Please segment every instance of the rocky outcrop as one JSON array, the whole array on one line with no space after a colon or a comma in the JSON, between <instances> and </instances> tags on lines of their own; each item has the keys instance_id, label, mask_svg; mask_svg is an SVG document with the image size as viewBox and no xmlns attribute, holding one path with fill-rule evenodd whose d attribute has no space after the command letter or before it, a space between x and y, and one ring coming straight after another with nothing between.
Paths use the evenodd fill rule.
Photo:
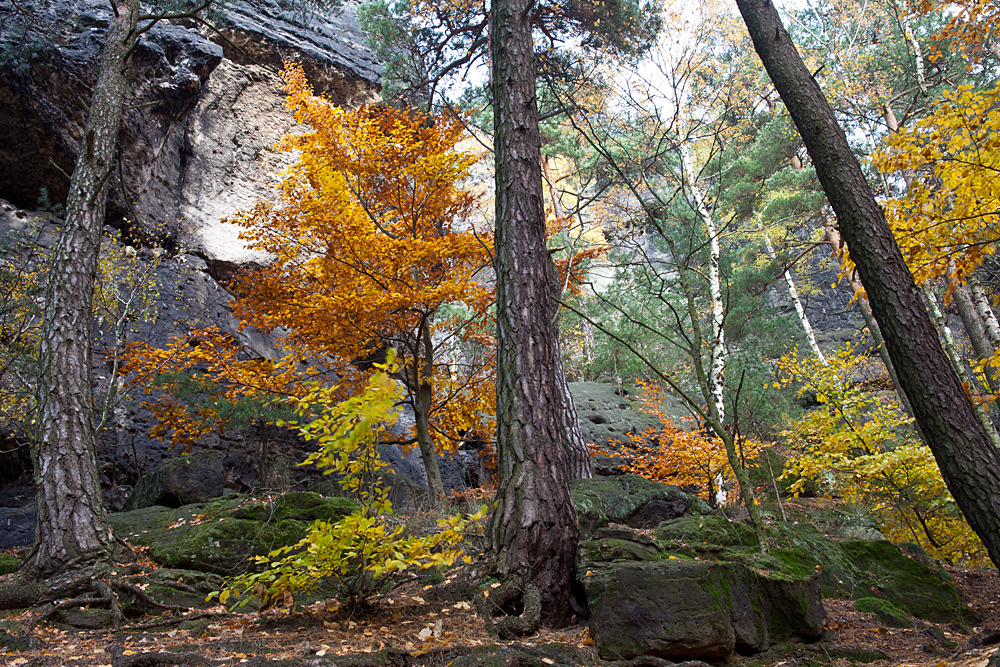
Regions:
<instances>
[{"instance_id":1,"label":"rocky outcrop","mask_svg":"<svg viewBox=\"0 0 1000 667\"><path fill-rule=\"evenodd\" d=\"M573 480L570 484L571 493L581 526L581 533L586 536L611 523L624 524L634 528L653 528L662 522L677 518L693 512L702 513L708 510L704 503L675 487L648 480L637 475L629 474L615 477Z\"/></svg>"},{"instance_id":2,"label":"rocky outcrop","mask_svg":"<svg viewBox=\"0 0 1000 667\"><path fill-rule=\"evenodd\" d=\"M271 149L276 140L295 125L283 107L278 72L283 58L299 58L318 91L341 105L373 100L379 85L380 69L365 46L351 7L336 16L290 8L287 3L262 0L227 2L215 17L218 33L190 24L157 24L142 37L134 56L131 97L121 136L124 179L113 175L108 222L123 229L138 226L167 246L183 244L207 260L216 277L226 278L237 265L264 259L245 250L233 228L221 225L219 220L269 194L289 157ZM109 4L98 0L31 0L19 4L33 23L26 40L20 39L22 25L15 16L0 27L0 47L12 52L27 42L37 43L34 57L25 58L18 67L0 67L0 95L5 111L0 117L0 194L22 208L31 208L44 187L55 202L64 201L86 117L86 107L97 73L100 51L111 13Z\"/></svg>"},{"instance_id":3,"label":"rocky outcrop","mask_svg":"<svg viewBox=\"0 0 1000 667\"><path fill-rule=\"evenodd\" d=\"M173 458L163 462L138 481L122 508L126 511L140 509L156 505L175 508L184 505L206 502L224 494L223 466L225 455L222 451L200 451L187 456Z\"/></svg>"},{"instance_id":4,"label":"rocky outcrop","mask_svg":"<svg viewBox=\"0 0 1000 667\"><path fill-rule=\"evenodd\" d=\"M678 659L728 659L736 650L745 653L767 650L771 644L794 635L810 639L822 636L826 615L821 600L819 581L815 576L791 576L785 572L769 572L737 559L722 561L678 556L662 549L655 540L622 529L599 531L595 538L582 544L578 568L590 610L589 629L603 659L627 659L642 655Z\"/></svg>"}]
</instances>

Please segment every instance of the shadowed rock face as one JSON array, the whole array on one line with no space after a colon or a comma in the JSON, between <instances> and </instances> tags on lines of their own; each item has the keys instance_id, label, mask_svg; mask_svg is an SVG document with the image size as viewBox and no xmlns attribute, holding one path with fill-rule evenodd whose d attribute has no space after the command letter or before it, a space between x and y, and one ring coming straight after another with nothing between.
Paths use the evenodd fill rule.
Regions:
<instances>
[{"instance_id":1,"label":"shadowed rock face","mask_svg":"<svg viewBox=\"0 0 1000 667\"><path fill-rule=\"evenodd\" d=\"M379 86L380 69L365 46L351 7L336 17L292 11L286 2L230 2L215 20L223 36L183 25L156 25L143 36L134 56L131 97L121 136L124 178L113 177L108 223L125 229L136 222L146 229L166 223L170 239L144 239L168 244L181 242L208 261L212 273L223 278L239 265L265 259L244 249L234 230L218 221L271 192L290 156L273 151L272 145L296 124L284 109L278 74L283 58L300 59L316 90L338 104L355 104L374 100ZM86 117L85 109L98 71L100 52L112 10L104 0L30 0L24 3L37 27L35 40L47 40L24 68L2 67L0 76L0 196L23 208L33 208L41 188L47 188L53 202L64 201ZM0 28L0 44L9 48L17 38L19 22L7 20Z\"/></svg>"}]
</instances>

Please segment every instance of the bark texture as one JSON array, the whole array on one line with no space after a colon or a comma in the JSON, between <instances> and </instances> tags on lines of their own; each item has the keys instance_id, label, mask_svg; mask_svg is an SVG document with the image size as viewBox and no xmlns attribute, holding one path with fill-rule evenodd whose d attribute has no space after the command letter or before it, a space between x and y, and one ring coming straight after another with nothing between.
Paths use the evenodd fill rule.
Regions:
<instances>
[{"instance_id":1,"label":"bark texture","mask_svg":"<svg viewBox=\"0 0 1000 667\"><path fill-rule=\"evenodd\" d=\"M499 476L498 501L487 529L490 555L500 577L519 591L519 595L504 594L505 610L491 609L491 615L533 607L536 594L540 602L538 622L551 627L565 626L571 617L570 588L573 581L579 526L569 490L571 448L566 436L570 412L554 323L553 266L546 247L534 59L530 20L531 0L499 0L491 6L491 30L495 128L496 196L495 268L497 277L497 445ZM534 631L529 624L520 623L512 634ZM502 621L496 627L504 634Z\"/></svg>"},{"instance_id":2,"label":"bark texture","mask_svg":"<svg viewBox=\"0 0 1000 667\"><path fill-rule=\"evenodd\" d=\"M45 577L79 561L108 555L117 548L104 509L96 459L96 425L91 373L91 337L92 301L110 177L113 170L128 83L126 73L140 10L138 0L125 0L118 6L103 51L99 78L90 104L90 113L69 190L66 221L56 247L43 316L41 347L42 370L39 385L39 433L32 447L37 512L34 553L26 568L35 576Z\"/></svg>"},{"instance_id":3,"label":"bark texture","mask_svg":"<svg viewBox=\"0 0 1000 667\"><path fill-rule=\"evenodd\" d=\"M937 333L880 208L825 97L801 59L770 0L736 0L755 47L797 127L815 165L817 174L838 219L841 232L849 247L893 363L922 432L932 450L949 489L972 527L982 539L994 564L1000 565L1000 453L993 447L937 337Z\"/></svg>"}]
</instances>

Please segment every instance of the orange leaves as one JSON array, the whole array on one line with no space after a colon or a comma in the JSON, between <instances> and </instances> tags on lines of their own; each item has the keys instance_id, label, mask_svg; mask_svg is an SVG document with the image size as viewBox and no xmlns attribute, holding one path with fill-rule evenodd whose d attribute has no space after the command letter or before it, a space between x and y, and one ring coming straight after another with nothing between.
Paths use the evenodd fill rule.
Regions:
<instances>
[{"instance_id":1,"label":"orange leaves","mask_svg":"<svg viewBox=\"0 0 1000 667\"><path fill-rule=\"evenodd\" d=\"M709 502L714 504L721 485L733 479L724 444L718 437L701 429L685 428L678 424L664 412L664 392L661 387L639 380L638 384L642 387L642 411L658 419L662 425L662 429L649 429L637 434L630 434L630 443L625 444L639 455L628 467L628 472L640 475L649 479L688 488L693 488ZM742 445L742 457L745 461L756 456L761 446L758 441L745 441Z\"/></svg>"},{"instance_id":2,"label":"orange leaves","mask_svg":"<svg viewBox=\"0 0 1000 667\"><path fill-rule=\"evenodd\" d=\"M161 391L155 401L144 403L158 419L158 424L151 429L151 435L177 445L190 446L203 436L213 431L223 432L236 421L260 419L264 405L273 397L301 391L303 378L291 368L265 360L240 359L240 345L231 337L213 328L191 331L187 336L172 337L168 346L162 350L143 343L130 344L123 355L130 388L150 383ZM241 403L252 414L242 414L235 406ZM257 402L257 413L249 406Z\"/></svg>"},{"instance_id":3,"label":"orange leaves","mask_svg":"<svg viewBox=\"0 0 1000 667\"><path fill-rule=\"evenodd\" d=\"M475 156L457 148L465 133L461 119L454 116L434 116L376 105L355 109L339 108L312 94L300 67L291 67L284 73L287 106L311 131L284 137L279 148L297 153L297 161L288 171L275 203L261 203L231 221L243 228L240 235L252 248L273 254L273 265L241 276L236 285L239 297L233 309L244 321L264 330L284 330L284 345L301 355L365 373L355 362L372 358L389 346L398 349L402 380L408 391L407 400L419 414L429 415L441 449L450 449L467 430L484 429L482 414L492 414L492 341L481 335L493 290L476 276L490 264L491 235L477 228L478 199L467 186Z\"/></svg>"}]
</instances>

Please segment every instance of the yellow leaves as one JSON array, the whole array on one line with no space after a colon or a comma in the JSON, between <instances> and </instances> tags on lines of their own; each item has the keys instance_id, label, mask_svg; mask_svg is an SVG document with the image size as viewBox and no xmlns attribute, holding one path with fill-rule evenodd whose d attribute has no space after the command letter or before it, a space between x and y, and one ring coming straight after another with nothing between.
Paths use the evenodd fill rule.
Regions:
<instances>
[{"instance_id":1,"label":"yellow leaves","mask_svg":"<svg viewBox=\"0 0 1000 667\"><path fill-rule=\"evenodd\" d=\"M933 114L889 138L887 148L875 157L874 164L885 173L902 175L912 182L905 197L888 200L884 206L887 219L892 227L909 266L920 283L946 274L950 260L955 260L959 276L968 275L995 251L995 241L1000 239L1000 185L995 177L1000 161L1000 88L977 92L967 85L944 94L944 100L935 107Z\"/></svg>"},{"instance_id":2,"label":"yellow leaves","mask_svg":"<svg viewBox=\"0 0 1000 667\"><path fill-rule=\"evenodd\" d=\"M846 347L829 356L825 367L813 358L799 360L789 354L777 363L783 382L801 384L800 394L813 393L825 397L820 406L805 413L782 434L786 442L798 449L799 454L790 458L782 477L794 480L790 490L797 495L810 481L850 502L862 505L888 538L899 541L916 541L934 557L954 559L983 557L982 547L957 510L930 450L918 441L907 425L909 421L896 401L875 396L861 383L868 372L850 347Z\"/></svg>"}]
</instances>

